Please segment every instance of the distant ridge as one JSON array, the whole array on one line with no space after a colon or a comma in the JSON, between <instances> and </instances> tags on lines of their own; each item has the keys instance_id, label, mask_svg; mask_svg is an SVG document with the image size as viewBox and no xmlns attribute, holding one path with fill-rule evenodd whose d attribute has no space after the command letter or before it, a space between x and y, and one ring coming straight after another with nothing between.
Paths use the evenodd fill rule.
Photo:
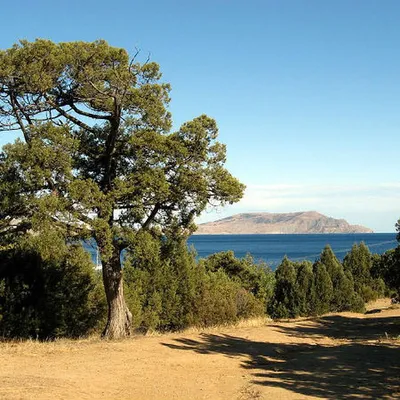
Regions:
<instances>
[{"instance_id":1,"label":"distant ridge","mask_svg":"<svg viewBox=\"0 0 400 400\"><path fill-rule=\"evenodd\" d=\"M295 234L318 233L322 234L327 233L373 233L372 229L359 225L351 225L345 220L328 217L315 211L304 211L306 212L283 213L244 213L238 214L225 218L219 220L198 225L198 228L195 234Z\"/></svg>"}]
</instances>

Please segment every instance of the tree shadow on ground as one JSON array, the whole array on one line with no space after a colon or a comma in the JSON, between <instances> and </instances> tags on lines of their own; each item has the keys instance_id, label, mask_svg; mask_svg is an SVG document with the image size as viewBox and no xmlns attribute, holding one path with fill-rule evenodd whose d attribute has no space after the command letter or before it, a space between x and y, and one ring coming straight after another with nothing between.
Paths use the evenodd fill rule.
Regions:
<instances>
[{"instance_id":1,"label":"tree shadow on ground","mask_svg":"<svg viewBox=\"0 0 400 400\"><path fill-rule=\"evenodd\" d=\"M400 335L400 317L384 317L364 318L348 317L340 315L334 315L332 316L327 316L312 320L311 325L308 320L291 325L270 325L276 330L291 336L300 337L307 337L326 336L335 339L362 340L376 340L386 338L396 337Z\"/></svg>"},{"instance_id":2,"label":"tree shadow on ground","mask_svg":"<svg viewBox=\"0 0 400 400\"><path fill-rule=\"evenodd\" d=\"M174 349L194 351L201 354L219 353L231 357L239 357L243 368L252 372L253 384L269 387L283 388L298 394L328 399L387 399L400 398L400 349L398 344L393 341L368 341L377 334L375 324L366 321L366 331L357 333L355 329L363 329L364 325L356 323L354 327L350 321L327 317L322 319L321 325L317 324L314 331L312 327L303 328L294 324L290 327L275 324L274 329L280 329L293 336L303 336L323 335L334 338L342 336L334 323L340 323L342 329L349 328L349 337L355 337L356 341L337 341L330 345L296 343L292 344L259 342L244 338L227 335L201 334L201 340L193 340L185 338L176 339L174 344L164 343L164 345ZM396 321L389 321L393 318L384 318L381 322L386 328L397 325Z\"/></svg>"}]
</instances>

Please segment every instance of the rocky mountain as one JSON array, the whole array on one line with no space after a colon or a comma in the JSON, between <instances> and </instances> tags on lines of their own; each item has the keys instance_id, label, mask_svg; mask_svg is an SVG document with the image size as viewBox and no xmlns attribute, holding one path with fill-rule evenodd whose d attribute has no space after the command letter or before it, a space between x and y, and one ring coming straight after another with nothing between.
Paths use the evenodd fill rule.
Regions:
<instances>
[{"instance_id":1,"label":"rocky mountain","mask_svg":"<svg viewBox=\"0 0 400 400\"><path fill-rule=\"evenodd\" d=\"M284 213L246 213L238 214L209 223L199 224L198 229L194 234L296 234L317 233L321 234L326 233L374 233L371 229L358 225L350 225L345 219L337 219L325 216L315 211L308 211L304 212Z\"/></svg>"}]
</instances>

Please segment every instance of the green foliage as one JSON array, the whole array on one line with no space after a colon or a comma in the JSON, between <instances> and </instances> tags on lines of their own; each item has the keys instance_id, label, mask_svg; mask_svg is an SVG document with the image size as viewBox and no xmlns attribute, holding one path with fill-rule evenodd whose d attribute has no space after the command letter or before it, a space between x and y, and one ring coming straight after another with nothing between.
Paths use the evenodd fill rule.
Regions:
<instances>
[{"instance_id":1,"label":"green foliage","mask_svg":"<svg viewBox=\"0 0 400 400\"><path fill-rule=\"evenodd\" d=\"M354 312L363 313L366 311L365 304L364 300L363 299L358 293L354 292L350 300L350 310Z\"/></svg>"},{"instance_id":2,"label":"green foliage","mask_svg":"<svg viewBox=\"0 0 400 400\"><path fill-rule=\"evenodd\" d=\"M115 296L121 296L122 290L113 290L122 286L120 255L126 247L134 251L135 235L144 230L157 230L167 232L172 226L189 233L195 229L194 220L210 203L214 205L236 202L243 196L244 186L225 169L226 147L217 141L218 129L215 121L204 114L184 124L174 132L168 110L170 85L161 81L160 67L154 62L140 63L130 58L126 50L109 46L105 41L54 43L48 40L39 39L33 42L23 41L6 50L0 51L0 130L20 129L25 139L6 146L0 156L0 245L7 245L20 238L33 242L30 232L38 233L35 247L46 260L51 258L63 243L93 236L98 244L104 271L105 291L109 307L117 307L107 315L117 319L107 327L115 327L115 333L107 332L111 338L129 333L129 319L123 299L116 301ZM155 294L149 300L152 310L164 305L163 295ZM163 259L161 268L174 269L174 265L168 266ZM157 312L161 324L165 326L164 317Z\"/></svg>"},{"instance_id":3,"label":"green foliage","mask_svg":"<svg viewBox=\"0 0 400 400\"><path fill-rule=\"evenodd\" d=\"M384 292L381 281L377 281L372 277L371 272L373 265L373 258L367 246L362 241L359 245L355 244L350 251L345 257L343 263L344 268L353 278L355 292L359 294L365 302L376 300Z\"/></svg>"},{"instance_id":4,"label":"green foliage","mask_svg":"<svg viewBox=\"0 0 400 400\"><path fill-rule=\"evenodd\" d=\"M275 278L276 280L274 294L267 308L269 315L273 318L295 318L300 314L299 301L296 294L297 290L296 283L297 273L296 268L296 264L292 262L285 256L285 257L281 263L277 268L275 272Z\"/></svg>"},{"instance_id":5,"label":"green foliage","mask_svg":"<svg viewBox=\"0 0 400 400\"><path fill-rule=\"evenodd\" d=\"M158 238L144 232L136 237L135 250L128 254L124 267L125 291L128 305L133 315L134 327L140 330L179 330L191 325L206 326L228 323L264 313L267 293L273 289L267 285L271 285L272 274L252 264L250 258L239 260L232 255L227 256L232 263L243 264L238 270L231 268L229 275L221 265L217 266L219 262L227 261L226 254L217 254L208 259L196 262L194 252L187 249L185 238L169 237Z\"/></svg>"},{"instance_id":6,"label":"green foliage","mask_svg":"<svg viewBox=\"0 0 400 400\"><path fill-rule=\"evenodd\" d=\"M199 282L196 299L195 306L194 325L202 327L218 325L235 322L241 319L264 314L264 304L258 300L250 293L240 285L238 281L232 280L220 269L215 272L203 272L202 280Z\"/></svg>"},{"instance_id":7,"label":"green foliage","mask_svg":"<svg viewBox=\"0 0 400 400\"><path fill-rule=\"evenodd\" d=\"M221 269L231 279L238 282L242 287L266 304L272 296L274 285L274 275L269 267L263 263L259 264L255 263L251 255L248 255L241 259L235 257L233 251L227 251L225 252L216 253L204 259L204 266L208 272L215 272Z\"/></svg>"},{"instance_id":8,"label":"green foliage","mask_svg":"<svg viewBox=\"0 0 400 400\"><path fill-rule=\"evenodd\" d=\"M369 285L362 284L356 279L365 279L365 274L357 273L364 270L360 267L355 267L356 277L352 275L350 260L357 259L354 254L347 255L347 266L346 271L329 246L326 246L322 252L320 259L313 264L307 261L301 262L292 262L285 257L275 272L276 283L272 299L268 305L267 312L273 318L294 318L300 316L320 315L329 312L348 311L365 312L365 299L370 299L383 294L384 290L384 283L382 279L368 279ZM356 281L361 292L354 291ZM360 250L357 245L356 251ZM366 251L363 247L361 252Z\"/></svg>"},{"instance_id":9,"label":"green foliage","mask_svg":"<svg viewBox=\"0 0 400 400\"><path fill-rule=\"evenodd\" d=\"M315 291L314 284L315 286L313 271L313 267L311 262L305 261L297 265L296 288L297 305L298 309L298 315L303 316L307 316L311 315L313 311L312 307L315 296Z\"/></svg>"},{"instance_id":10,"label":"green foliage","mask_svg":"<svg viewBox=\"0 0 400 400\"><path fill-rule=\"evenodd\" d=\"M336 257L329 245L324 248L321 254L320 261L326 268L331 280L333 290L331 302L329 309L334 312L341 311L348 311L352 309L352 300L354 293L354 285L351 279L345 274L343 266Z\"/></svg>"},{"instance_id":11,"label":"green foliage","mask_svg":"<svg viewBox=\"0 0 400 400\"><path fill-rule=\"evenodd\" d=\"M17 214L10 201L11 197L23 206L18 212L26 226L33 222L32 204L51 198L53 202L42 209L41 217L59 225L68 219L75 235L81 234L82 221L96 232L98 241L106 247L115 246L109 238L125 239L134 226L160 225L164 227L177 222L183 227L192 228L193 219L210 203L231 203L240 200L244 187L224 167L226 148L217 141L218 129L215 120L203 115L185 123L175 132L170 132L171 116L167 110L170 86L162 82L158 64L153 62L143 63L131 62L125 50L109 46L105 41L60 43L56 44L45 39L33 42L23 41L10 49L0 52L0 130L18 128L23 131L25 141L6 146L2 158L1 179L4 189L3 214L9 216ZM97 217L93 220L85 218L89 212ZM47 120L43 123L43 110L47 110ZM116 208L120 214L111 222ZM108 225L111 234L106 234L104 223Z\"/></svg>"},{"instance_id":12,"label":"green foliage","mask_svg":"<svg viewBox=\"0 0 400 400\"><path fill-rule=\"evenodd\" d=\"M351 272L354 279L354 283L356 292L360 293L363 286L368 284L370 281L370 271L372 264L372 258L368 248L364 243L354 244L350 252L345 256L344 261L344 266L345 270Z\"/></svg>"},{"instance_id":13,"label":"green foliage","mask_svg":"<svg viewBox=\"0 0 400 400\"><path fill-rule=\"evenodd\" d=\"M343 272L339 274L337 278L333 283L333 299L331 307L331 311L337 312L346 311L357 311L360 309L358 305L355 309L354 306L354 300L356 293L354 290L354 285L352 280Z\"/></svg>"},{"instance_id":14,"label":"green foliage","mask_svg":"<svg viewBox=\"0 0 400 400\"><path fill-rule=\"evenodd\" d=\"M371 275L375 280L375 287L379 288L375 290L382 292L382 288L388 296L400 298L400 245L394 249L386 252L380 256L378 255L374 255L372 263ZM397 241L400 241L400 218L395 225L397 233Z\"/></svg>"},{"instance_id":15,"label":"green foliage","mask_svg":"<svg viewBox=\"0 0 400 400\"><path fill-rule=\"evenodd\" d=\"M143 232L137 236L133 252L128 252L124 266L125 288L127 303L133 315L133 327L146 330L150 329L169 330L182 329L190 324L192 320L192 311L195 292L196 270L195 256L187 250L185 240L176 238L161 240L147 232Z\"/></svg>"},{"instance_id":16,"label":"green foliage","mask_svg":"<svg viewBox=\"0 0 400 400\"><path fill-rule=\"evenodd\" d=\"M4 337L11 337L48 339L61 336L78 337L87 334L95 329L105 314L105 301L100 282L93 269L93 265L88 255L81 246L71 245L63 256L49 260L43 259L38 252L31 249L19 248L0 252L0 335Z\"/></svg>"},{"instance_id":17,"label":"green foliage","mask_svg":"<svg viewBox=\"0 0 400 400\"><path fill-rule=\"evenodd\" d=\"M326 313L330 311L330 306L333 296L333 285L331 279L327 270L324 264L318 261L313 265L314 281L314 293L312 307L312 314L319 315Z\"/></svg>"},{"instance_id":18,"label":"green foliage","mask_svg":"<svg viewBox=\"0 0 400 400\"><path fill-rule=\"evenodd\" d=\"M400 297L400 245L395 248L386 252L380 256L375 255L373 265L371 272L372 276L378 281L383 280L384 284L387 289L387 295L394 297ZM382 282L379 282L380 286L382 287Z\"/></svg>"}]
</instances>

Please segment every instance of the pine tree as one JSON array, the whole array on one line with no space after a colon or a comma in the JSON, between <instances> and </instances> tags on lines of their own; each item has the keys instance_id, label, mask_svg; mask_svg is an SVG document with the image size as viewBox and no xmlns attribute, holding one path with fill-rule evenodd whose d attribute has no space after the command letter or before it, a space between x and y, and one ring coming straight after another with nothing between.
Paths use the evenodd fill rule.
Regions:
<instances>
[{"instance_id":1,"label":"pine tree","mask_svg":"<svg viewBox=\"0 0 400 400\"><path fill-rule=\"evenodd\" d=\"M312 307L313 314L320 315L326 313L330 311L330 307L333 295L333 287L331 279L326 269L325 265L318 261L313 265L314 279L314 297Z\"/></svg>"},{"instance_id":2,"label":"pine tree","mask_svg":"<svg viewBox=\"0 0 400 400\"><path fill-rule=\"evenodd\" d=\"M333 251L329 245L327 245L322 252L320 257L320 261L325 267L332 281L333 291L330 307L330 311L343 311L351 309L351 301L354 290L352 282L346 277L343 266L336 257Z\"/></svg>"},{"instance_id":3,"label":"pine tree","mask_svg":"<svg viewBox=\"0 0 400 400\"><path fill-rule=\"evenodd\" d=\"M281 263L277 268L275 272L275 278L276 280L274 294L268 306L268 313L273 318L294 318L298 316L300 312L296 287L296 279L297 275L295 265L285 256Z\"/></svg>"},{"instance_id":4,"label":"pine tree","mask_svg":"<svg viewBox=\"0 0 400 400\"><path fill-rule=\"evenodd\" d=\"M378 298L378 293L373 289L374 283L371 275L372 261L372 256L367 246L362 242L358 245L354 244L350 252L345 256L343 264L345 271L350 272L353 278L355 292L359 294L365 302Z\"/></svg>"},{"instance_id":5,"label":"pine tree","mask_svg":"<svg viewBox=\"0 0 400 400\"><path fill-rule=\"evenodd\" d=\"M134 246L135 235L141 231L164 230L176 225L183 231L195 230L194 219L210 204L234 203L242 197L244 186L225 169L226 147L217 141L218 131L216 122L204 114L172 131L172 119L168 109L170 85L162 81L159 65L154 62L140 63L123 49L110 46L105 41L56 43L41 39L33 42L23 41L7 50L0 51L0 131L20 129L23 139L5 147L0 156L0 245L35 231L40 252L57 252L58 244L90 237L95 239L101 256L103 280L108 307L108 316L103 336L109 338L117 338L129 335L133 318L124 299L121 253ZM46 247L38 242L45 239L52 246Z\"/></svg>"},{"instance_id":6,"label":"pine tree","mask_svg":"<svg viewBox=\"0 0 400 400\"><path fill-rule=\"evenodd\" d=\"M312 263L308 261L303 261L305 262L300 263L297 269L296 288L296 294L298 299L299 313L300 316L309 316L312 311L311 305L313 301L315 295L314 282Z\"/></svg>"}]
</instances>

